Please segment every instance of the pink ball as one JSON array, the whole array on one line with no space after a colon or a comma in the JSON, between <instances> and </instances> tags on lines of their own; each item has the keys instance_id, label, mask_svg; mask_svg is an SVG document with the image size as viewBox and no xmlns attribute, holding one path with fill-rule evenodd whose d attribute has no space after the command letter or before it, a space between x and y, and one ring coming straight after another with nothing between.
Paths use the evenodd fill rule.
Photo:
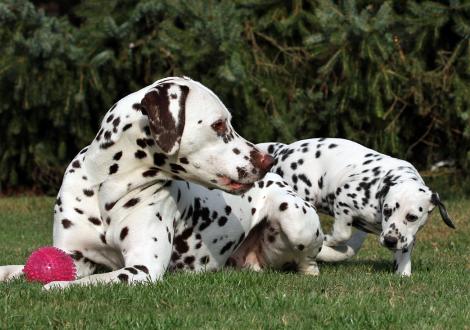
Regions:
<instances>
[{"instance_id":1,"label":"pink ball","mask_svg":"<svg viewBox=\"0 0 470 330\"><path fill-rule=\"evenodd\" d=\"M43 247L34 251L30 256L27 261L23 271L28 281L36 281L45 284L54 281L70 281L76 279L76 268L73 260L66 252L54 247Z\"/></svg>"}]
</instances>

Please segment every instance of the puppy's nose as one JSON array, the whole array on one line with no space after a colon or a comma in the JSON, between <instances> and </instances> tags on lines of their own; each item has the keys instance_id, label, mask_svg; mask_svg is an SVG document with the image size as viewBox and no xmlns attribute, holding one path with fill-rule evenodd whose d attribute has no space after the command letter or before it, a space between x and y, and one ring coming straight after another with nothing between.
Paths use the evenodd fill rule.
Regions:
<instances>
[{"instance_id":1,"label":"puppy's nose","mask_svg":"<svg viewBox=\"0 0 470 330\"><path fill-rule=\"evenodd\" d=\"M257 150L253 150L250 154L252 163L259 171L261 175L263 175L269 171L269 170L272 166L274 162L274 158L269 155L265 153L262 153Z\"/></svg>"},{"instance_id":2,"label":"puppy's nose","mask_svg":"<svg viewBox=\"0 0 470 330\"><path fill-rule=\"evenodd\" d=\"M398 240L396 237L388 235L387 235L385 236L384 237L384 245L389 248L395 248L397 244Z\"/></svg>"}]
</instances>

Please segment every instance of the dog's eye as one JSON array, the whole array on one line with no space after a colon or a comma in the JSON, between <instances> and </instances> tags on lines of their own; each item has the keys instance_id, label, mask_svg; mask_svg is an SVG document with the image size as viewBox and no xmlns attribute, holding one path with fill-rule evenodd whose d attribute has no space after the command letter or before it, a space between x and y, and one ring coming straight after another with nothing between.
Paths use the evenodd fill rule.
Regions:
<instances>
[{"instance_id":1,"label":"dog's eye","mask_svg":"<svg viewBox=\"0 0 470 330\"><path fill-rule=\"evenodd\" d=\"M417 220L419 218L415 215L411 214L407 214L406 219L409 222L413 222Z\"/></svg>"},{"instance_id":2,"label":"dog's eye","mask_svg":"<svg viewBox=\"0 0 470 330\"><path fill-rule=\"evenodd\" d=\"M222 135L226 132L227 128L226 121L221 119L213 123L211 126L214 130L215 131L216 131L218 135Z\"/></svg>"},{"instance_id":3,"label":"dog's eye","mask_svg":"<svg viewBox=\"0 0 470 330\"><path fill-rule=\"evenodd\" d=\"M383 211L384 216L388 216L387 217L391 216L392 212L392 210L388 208L385 208Z\"/></svg>"}]
</instances>

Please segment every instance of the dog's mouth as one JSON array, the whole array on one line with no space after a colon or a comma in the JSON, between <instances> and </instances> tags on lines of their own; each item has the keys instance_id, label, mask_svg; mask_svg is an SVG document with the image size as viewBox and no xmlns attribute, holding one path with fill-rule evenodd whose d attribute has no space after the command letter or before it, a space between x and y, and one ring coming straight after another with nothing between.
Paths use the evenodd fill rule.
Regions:
<instances>
[{"instance_id":1,"label":"dog's mouth","mask_svg":"<svg viewBox=\"0 0 470 330\"><path fill-rule=\"evenodd\" d=\"M250 189L253 185L252 183L248 184L247 183L243 183L233 180L228 177L222 175L219 179L219 183L226 188L227 191L238 193L242 193Z\"/></svg>"}]
</instances>

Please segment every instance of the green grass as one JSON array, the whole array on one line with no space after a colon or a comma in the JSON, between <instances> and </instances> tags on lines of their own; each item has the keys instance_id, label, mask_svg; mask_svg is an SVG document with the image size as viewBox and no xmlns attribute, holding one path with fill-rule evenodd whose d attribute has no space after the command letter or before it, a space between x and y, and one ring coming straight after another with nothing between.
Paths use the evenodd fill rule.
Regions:
<instances>
[{"instance_id":1,"label":"green grass","mask_svg":"<svg viewBox=\"0 0 470 330\"><path fill-rule=\"evenodd\" d=\"M364 328L455 329L470 328L470 226L467 213L470 208L470 199L456 199L447 203L448 210L453 217L458 229L453 231L446 227L435 212L419 236L413 259L413 274L411 278L402 278L391 273L391 257L385 249L379 247L375 237L370 237L356 259L337 265L321 264L321 275L317 278L288 273L267 272L261 273L226 271L202 274L168 273L161 283L131 287L124 285L102 286L90 288L74 288L60 292L42 292L40 285L19 280L0 284L0 329L29 328L152 328L291 328L307 329L316 328ZM22 263L32 250L40 246L51 244L52 212L53 198L5 198L0 200L0 264Z\"/></svg>"}]
</instances>

